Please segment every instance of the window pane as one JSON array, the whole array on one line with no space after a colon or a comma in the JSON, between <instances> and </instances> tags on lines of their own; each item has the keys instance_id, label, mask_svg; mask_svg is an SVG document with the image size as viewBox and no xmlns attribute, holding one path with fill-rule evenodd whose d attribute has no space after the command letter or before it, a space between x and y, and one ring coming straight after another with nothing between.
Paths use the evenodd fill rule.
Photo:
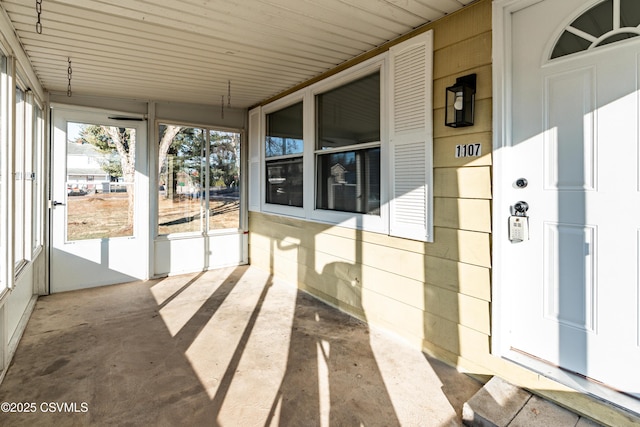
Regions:
<instances>
[{"instance_id":1,"label":"window pane","mask_svg":"<svg viewBox=\"0 0 640 427\"><path fill-rule=\"evenodd\" d=\"M601 46L633 38L639 35L634 31L615 33L619 29L614 24L619 17L621 28L636 28L640 22L640 3L636 0L620 0L619 16L613 16L616 11L613 0L607 0L599 3L581 15L570 24L570 26L601 40L596 46ZM566 30L561 36L555 46L550 59L552 59L586 50L594 43L591 39L587 39Z\"/></svg>"},{"instance_id":2,"label":"window pane","mask_svg":"<svg viewBox=\"0 0 640 427\"><path fill-rule=\"evenodd\" d=\"M266 115L266 128L265 151L266 157L286 156L288 157L266 161L266 203L299 207L303 207L303 159L301 155L304 151L303 132L303 101L275 112Z\"/></svg>"},{"instance_id":3,"label":"window pane","mask_svg":"<svg viewBox=\"0 0 640 427\"><path fill-rule=\"evenodd\" d=\"M380 210L380 148L373 148L369 149L318 155L317 208L324 209L371 214L379 214Z\"/></svg>"},{"instance_id":4,"label":"window pane","mask_svg":"<svg viewBox=\"0 0 640 427\"><path fill-rule=\"evenodd\" d=\"M33 150L34 154L33 163L33 171L34 173L32 182L33 188L33 199L32 203L35 214L32 225L33 241L33 250L37 249L42 243L42 225L43 221L42 214L43 190L42 163L44 144L44 140L43 133L44 127L43 110L35 105L35 115L33 135Z\"/></svg>"},{"instance_id":5,"label":"window pane","mask_svg":"<svg viewBox=\"0 0 640 427\"><path fill-rule=\"evenodd\" d=\"M362 78L328 92L316 96L317 118L317 149L322 150L370 142L380 141L380 72Z\"/></svg>"},{"instance_id":6,"label":"window pane","mask_svg":"<svg viewBox=\"0 0 640 427\"><path fill-rule=\"evenodd\" d=\"M564 31L556 44L552 53L551 58L552 59L571 54L582 51L588 49L591 44L591 42L576 35L568 31Z\"/></svg>"},{"instance_id":7,"label":"window pane","mask_svg":"<svg viewBox=\"0 0 640 427\"><path fill-rule=\"evenodd\" d=\"M235 228L240 228L240 134L210 130L209 134L210 140L210 157L209 164L210 172L209 209L209 230Z\"/></svg>"},{"instance_id":8,"label":"window pane","mask_svg":"<svg viewBox=\"0 0 640 427\"><path fill-rule=\"evenodd\" d=\"M636 37L638 37L638 34L632 33L619 33L611 36L601 41L597 46L601 46L618 42L624 40Z\"/></svg>"},{"instance_id":9,"label":"window pane","mask_svg":"<svg viewBox=\"0 0 640 427\"><path fill-rule=\"evenodd\" d=\"M67 126L67 235L68 241L90 239L133 236L134 201L135 149L136 140L135 129L69 122ZM124 157L119 153L127 153Z\"/></svg>"},{"instance_id":10,"label":"window pane","mask_svg":"<svg viewBox=\"0 0 640 427\"><path fill-rule=\"evenodd\" d=\"M6 67L7 61L5 55L0 55L0 99L6 100L7 94L2 90L4 86L3 83L6 78ZM4 131L4 127L6 126L5 108L0 107L0 130ZM4 180L7 172L5 168L0 166L0 191L4 188ZM0 263L0 282L3 288L7 286L3 279L6 266L5 263ZM0 236L0 248L4 249L6 239L5 236ZM5 194L0 192L0 201L5 201ZM0 161L0 165L4 164L4 162ZM1 149L0 153L2 153Z\"/></svg>"},{"instance_id":11,"label":"window pane","mask_svg":"<svg viewBox=\"0 0 640 427\"><path fill-rule=\"evenodd\" d=\"M25 224L24 220L25 210L25 186L24 181L25 167L25 92L16 86L15 103L16 114L15 121L15 146L14 157L15 171L14 190L14 238L13 240L16 266L24 261L24 238Z\"/></svg>"},{"instance_id":12,"label":"window pane","mask_svg":"<svg viewBox=\"0 0 640 427\"><path fill-rule=\"evenodd\" d=\"M203 195L206 174L204 161L205 149L204 133L202 129L169 125L160 125L159 181L159 207L158 220L159 227L158 234L163 235L173 233L192 232L203 231L204 200Z\"/></svg>"},{"instance_id":13,"label":"window pane","mask_svg":"<svg viewBox=\"0 0 640 427\"><path fill-rule=\"evenodd\" d=\"M613 0L607 0L595 6L572 22L571 26L587 33L597 38L612 30L613 30Z\"/></svg>"},{"instance_id":14,"label":"window pane","mask_svg":"<svg viewBox=\"0 0 640 427\"><path fill-rule=\"evenodd\" d=\"M283 109L266 115L266 144L265 142L266 157L280 156L294 154L299 154L303 152L303 102L298 103Z\"/></svg>"},{"instance_id":15,"label":"window pane","mask_svg":"<svg viewBox=\"0 0 640 427\"><path fill-rule=\"evenodd\" d=\"M269 203L300 207L303 207L303 161L302 157L291 158L269 161L266 164L267 177L266 202Z\"/></svg>"},{"instance_id":16,"label":"window pane","mask_svg":"<svg viewBox=\"0 0 640 427\"><path fill-rule=\"evenodd\" d=\"M621 10L620 14L621 24L622 27L637 27L640 23L640 3L636 0L622 0L620 4L620 8Z\"/></svg>"}]
</instances>

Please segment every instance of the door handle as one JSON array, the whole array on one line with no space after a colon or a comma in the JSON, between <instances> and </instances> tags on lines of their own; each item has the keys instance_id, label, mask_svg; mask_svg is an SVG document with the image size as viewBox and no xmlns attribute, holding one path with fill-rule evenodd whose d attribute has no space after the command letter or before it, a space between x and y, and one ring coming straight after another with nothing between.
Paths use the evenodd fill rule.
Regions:
<instances>
[{"instance_id":1,"label":"door handle","mask_svg":"<svg viewBox=\"0 0 640 427\"><path fill-rule=\"evenodd\" d=\"M54 207L57 206L61 205L65 205L64 203L56 201L52 201L54 202L52 203Z\"/></svg>"}]
</instances>

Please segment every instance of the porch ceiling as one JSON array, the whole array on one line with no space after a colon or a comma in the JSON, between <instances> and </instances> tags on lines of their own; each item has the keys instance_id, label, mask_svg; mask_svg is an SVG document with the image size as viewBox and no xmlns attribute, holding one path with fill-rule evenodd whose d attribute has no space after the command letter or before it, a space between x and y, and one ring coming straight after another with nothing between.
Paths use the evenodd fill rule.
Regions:
<instances>
[{"instance_id":1,"label":"porch ceiling","mask_svg":"<svg viewBox=\"0 0 640 427\"><path fill-rule=\"evenodd\" d=\"M226 106L229 81L231 88L231 106L244 108L258 103L400 36L424 24L438 19L474 1L466 0L42 0L41 14L42 34L36 32L37 13L35 0L1 0L0 5L7 13L43 87L51 93L67 93L67 57L73 62L71 87L73 95L91 95L219 105L223 95Z\"/></svg>"}]
</instances>

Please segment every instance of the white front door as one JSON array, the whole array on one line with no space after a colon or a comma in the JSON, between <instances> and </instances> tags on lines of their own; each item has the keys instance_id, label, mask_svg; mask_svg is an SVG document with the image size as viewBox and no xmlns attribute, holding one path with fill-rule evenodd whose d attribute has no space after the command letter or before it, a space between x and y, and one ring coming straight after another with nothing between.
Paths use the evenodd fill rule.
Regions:
<instances>
[{"instance_id":1,"label":"white front door","mask_svg":"<svg viewBox=\"0 0 640 427\"><path fill-rule=\"evenodd\" d=\"M504 158L503 202L496 213L506 228L510 205L522 200L529 204L530 240L518 243L503 242L501 265L505 266L504 283L510 296L510 345L513 349L629 394L640 396L640 317L639 313L640 191L639 110L638 83L640 77L640 38L630 39L550 60L549 54L562 30L584 11L598 2L579 0L545 0L514 13L511 28L512 47L511 122ZM520 177L526 179L527 185L521 189L515 184ZM612 28L621 23L608 17Z\"/></svg>"},{"instance_id":2,"label":"white front door","mask_svg":"<svg viewBox=\"0 0 640 427\"><path fill-rule=\"evenodd\" d=\"M148 246L148 176L145 156L140 154L146 152L146 122L133 120L121 121L110 119L108 113L79 111L54 108L52 123L52 211L50 292L58 292L148 278Z\"/></svg>"}]
</instances>

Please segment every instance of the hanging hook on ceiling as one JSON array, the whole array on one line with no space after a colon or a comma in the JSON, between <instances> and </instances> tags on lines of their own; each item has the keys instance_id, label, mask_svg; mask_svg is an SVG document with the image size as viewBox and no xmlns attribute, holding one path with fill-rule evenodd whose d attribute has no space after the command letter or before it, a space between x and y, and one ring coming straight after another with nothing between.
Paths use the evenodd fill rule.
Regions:
<instances>
[{"instance_id":1,"label":"hanging hook on ceiling","mask_svg":"<svg viewBox=\"0 0 640 427\"><path fill-rule=\"evenodd\" d=\"M42 0L36 0L36 8L37 18L36 27L36 31L38 34L42 34L41 14L42 12Z\"/></svg>"},{"instance_id":2,"label":"hanging hook on ceiling","mask_svg":"<svg viewBox=\"0 0 640 427\"><path fill-rule=\"evenodd\" d=\"M71 85L72 73L72 69L70 57L68 57L68 70L67 68L68 75L68 79L67 96L70 97L72 96Z\"/></svg>"}]
</instances>

